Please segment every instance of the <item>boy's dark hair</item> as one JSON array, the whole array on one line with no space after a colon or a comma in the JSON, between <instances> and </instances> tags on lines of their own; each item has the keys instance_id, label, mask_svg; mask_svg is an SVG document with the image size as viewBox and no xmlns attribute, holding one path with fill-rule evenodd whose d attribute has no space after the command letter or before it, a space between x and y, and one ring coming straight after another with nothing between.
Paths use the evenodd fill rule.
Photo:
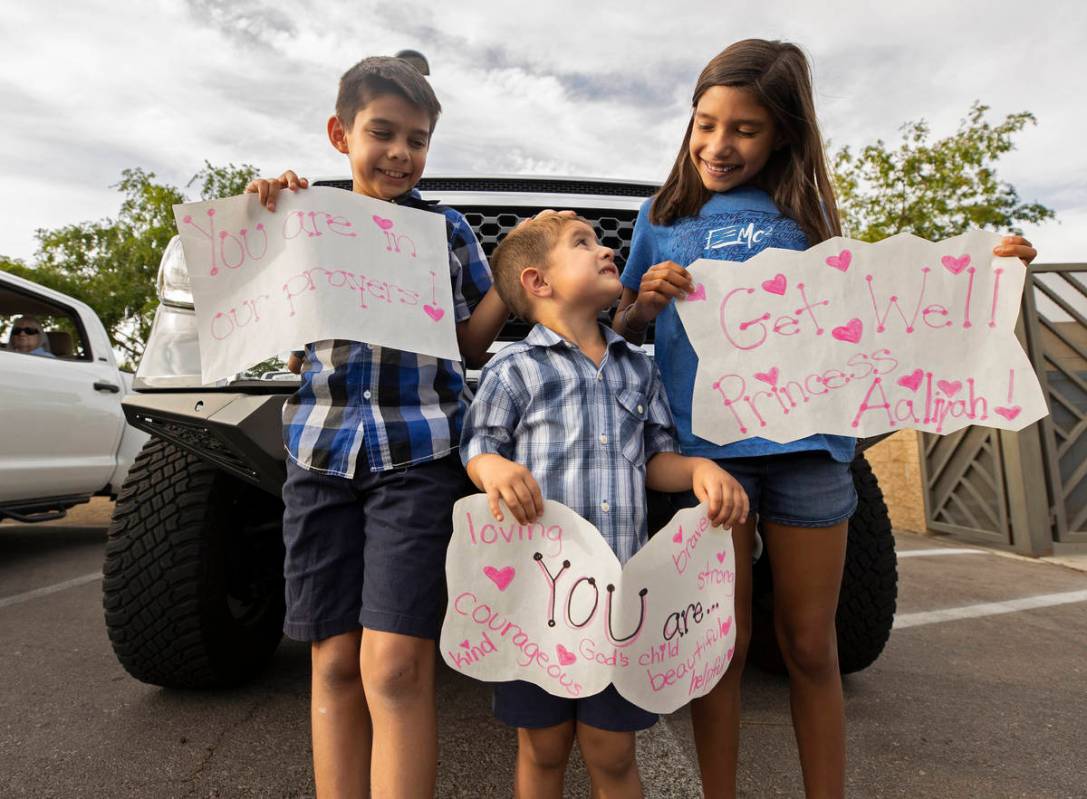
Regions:
<instances>
[{"instance_id":1,"label":"boy's dark hair","mask_svg":"<svg viewBox=\"0 0 1087 799\"><path fill-rule=\"evenodd\" d=\"M360 61L341 76L335 110L340 123L347 129L351 129L358 112L378 97L391 94L399 96L426 112L430 119L430 130L432 134L441 111L441 106L428 81L417 69L403 59L392 57L370 57Z\"/></svg>"},{"instance_id":2,"label":"boy's dark hair","mask_svg":"<svg viewBox=\"0 0 1087 799\"><path fill-rule=\"evenodd\" d=\"M841 233L837 206L815 113L809 64L803 52L794 43L749 39L734 43L710 61L698 77L691 108L696 108L702 95L713 86L728 86L746 90L769 112L784 146L774 151L757 179L757 184L767 192L782 212L797 221L812 245ZM693 112L671 173L654 199L650 211L650 222L666 226L679 218L696 215L710 197L688 153L694 118Z\"/></svg>"},{"instance_id":3,"label":"boy's dark hair","mask_svg":"<svg viewBox=\"0 0 1087 799\"><path fill-rule=\"evenodd\" d=\"M495 288L500 297L513 314L527 322L532 323L531 304L520 281L521 272L528 267L546 268L554 248L558 243L563 230L570 224L580 222L591 225L587 220L577 216L547 214L521 224L505 236L490 258Z\"/></svg>"}]
</instances>

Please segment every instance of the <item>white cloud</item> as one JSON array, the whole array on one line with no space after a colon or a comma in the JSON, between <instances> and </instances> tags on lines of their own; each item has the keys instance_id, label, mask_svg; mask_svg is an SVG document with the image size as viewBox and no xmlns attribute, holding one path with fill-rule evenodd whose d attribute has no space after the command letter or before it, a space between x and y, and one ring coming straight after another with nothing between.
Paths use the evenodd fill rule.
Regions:
<instances>
[{"instance_id":1,"label":"white cloud","mask_svg":"<svg viewBox=\"0 0 1087 799\"><path fill-rule=\"evenodd\" d=\"M204 163L251 162L268 174L293 165L313 175L342 174L345 165L325 141L324 126L341 72L362 56L413 47L427 53L444 110L428 168L441 173L538 172L661 180L675 156L695 79L706 60L731 41L753 35L801 42L812 58L824 134L836 144L863 144L877 137L893 140L902 121L925 117L939 136L951 132L976 98L993 106L992 119L1017 110L1034 111L1040 124L1017 137L1018 149L1001 161L1001 175L1019 188L1022 197L1056 207L1063 223L1030 230L1046 260L1087 260L1087 155L1076 134L1087 127L1087 104L1077 82L1087 69L1081 34L1087 27L1087 8L1064 3L923 3L871 5L862 2L743 4L711 2L654 4L555 2L549 4L382 2L322 5L319 10L254 1L192 0L185 5L161 0L122 7L100 0L78 3L46 0L7 8L0 34L0 102L6 110L0 132L0 169L7 180L1 204L0 253L27 258L33 254L33 230L116 214L119 197L108 188L126 167L141 166L180 186Z\"/></svg>"}]
</instances>

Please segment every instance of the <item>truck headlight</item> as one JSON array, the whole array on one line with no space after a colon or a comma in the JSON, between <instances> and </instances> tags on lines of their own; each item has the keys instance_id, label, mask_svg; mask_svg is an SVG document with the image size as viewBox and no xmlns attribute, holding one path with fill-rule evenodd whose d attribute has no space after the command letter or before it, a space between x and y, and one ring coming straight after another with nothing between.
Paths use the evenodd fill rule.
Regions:
<instances>
[{"instance_id":1,"label":"truck headlight","mask_svg":"<svg viewBox=\"0 0 1087 799\"><path fill-rule=\"evenodd\" d=\"M157 286L160 302L170 306L193 309L194 305L189 274L179 236L174 236L168 244L161 260L157 278Z\"/></svg>"}]
</instances>

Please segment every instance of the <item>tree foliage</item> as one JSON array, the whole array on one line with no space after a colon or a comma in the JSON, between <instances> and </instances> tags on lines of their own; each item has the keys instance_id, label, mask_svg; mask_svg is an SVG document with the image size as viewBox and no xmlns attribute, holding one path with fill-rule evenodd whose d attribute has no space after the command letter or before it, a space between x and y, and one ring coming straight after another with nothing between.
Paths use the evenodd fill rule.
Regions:
<instances>
[{"instance_id":1,"label":"tree foliage","mask_svg":"<svg viewBox=\"0 0 1087 799\"><path fill-rule=\"evenodd\" d=\"M1014 186L998 178L994 162L1014 148L1012 137L1037 119L1029 112L1012 113L995 125L985 119L988 107L976 101L953 135L930 142L930 126L924 119L902 125L902 140L893 150L881 139L855 153L846 146L834 153L834 173L840 212L846 236L871 242L904 231L935 241L962 233L969 227L1020 233L1019 222L1037 223L1054 217L1054 212L1042 204L1022 202Z\"/></svg>"},{"instance_id":2,"label":"tree foliage","mask_svg":"<svg viewBox=\"0 0 1087 799\"><path fill-rule=\"evenodd\" d=\"M123 197L117 218L69 225L54 229L37 231L38 251L33 265L0 257L0 268L75 297L93 307L103 322L115 348L124 354L129 366L137 364L150 331L157 302L156 277L161 256L176 228L171 206L188 201L180 189L156 181L155 173L136 168L124 170L116 187ZM207 162L187 185L199 184L201 200L241 193L257 171L252 165L216 167Z\"/></svg>"}]
</instances>

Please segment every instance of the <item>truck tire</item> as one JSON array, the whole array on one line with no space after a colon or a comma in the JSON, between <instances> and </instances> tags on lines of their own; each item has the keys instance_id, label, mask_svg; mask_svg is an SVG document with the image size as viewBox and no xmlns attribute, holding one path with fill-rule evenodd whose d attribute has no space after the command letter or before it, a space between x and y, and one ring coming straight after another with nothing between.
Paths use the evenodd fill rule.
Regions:
<instances>
[{"instance_id":1,"label":"truck tire","mask_svg":"<svg viewBox=\"0 0 1087 799\"><path fill-rule=\"evenodd\" d=\"M879 657L890 635L896 608L897 592L897 562L890 520L877 479L863 455L857 455L851 466L854 482L858 495L858 506L849 523L846 558L836 618L839 665L841 673L847 674L865 669ZM783 672L785 668L774 631L772 578L768 557L764 556L755 564L753 582L751 661L767 671Z\"/></svg>"},{"instance_id":2,"label":"truck tire","mask_svg":"<svg viewBox=\"0 0 1087 799\"><path fill-rule=\"evenodd\" d=\"M274 497L227 474L207 462L159 438L151 438L138 456L118 497L108 536L104 568L104 606L107 629L117 658L128 673L144 682L165 687L206 688L236 685L253 676L269 661L281 638L284 612L282 521L282 503Z\"/></svg>"}]
</instances>

